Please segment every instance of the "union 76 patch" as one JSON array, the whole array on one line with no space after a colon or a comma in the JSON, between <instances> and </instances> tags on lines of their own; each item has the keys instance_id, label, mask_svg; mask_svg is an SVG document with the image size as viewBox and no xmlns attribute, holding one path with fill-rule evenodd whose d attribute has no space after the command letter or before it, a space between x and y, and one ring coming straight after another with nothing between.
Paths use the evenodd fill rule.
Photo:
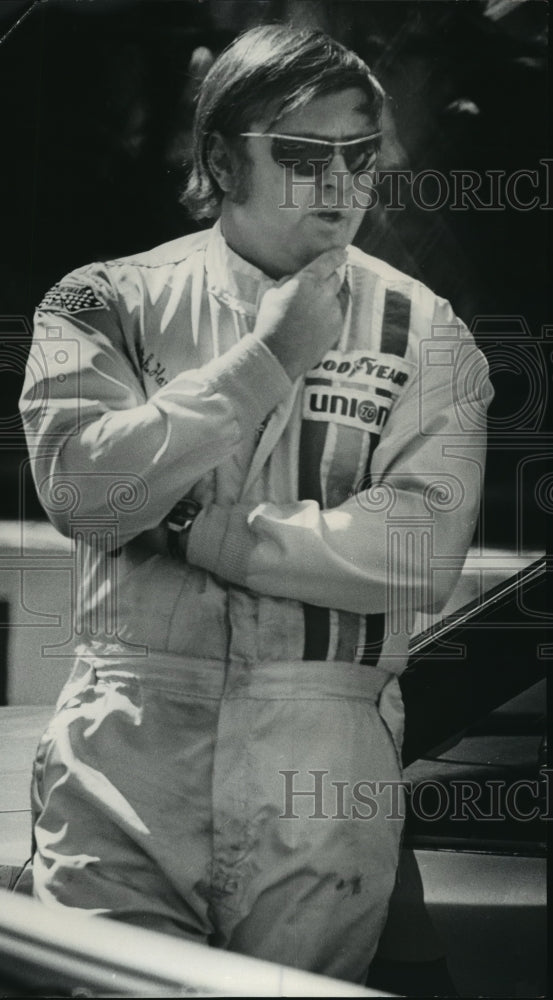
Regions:
<instances>
[{"instance_id":1,"label":"union 76 patch","mask_svg":"<svg viewBox=\"0 0 553 1000\"><path fill-rule=\"evenodd\" d=\"M86 310L106 308L106 303L101 300L91 286L77 284L73 285L66 283L56 283L46 294L37 308L44 311L63 312L71 314Z\"/></svg>"},{"instance_id":2,"label":"union 76 patch","mask_svg":"<svg viewBox=\"0 0 553 1000\"><path fill-rule=\"evenodd\" d=\"M303 419L314 421L331 422L362 430L369 430L379 434L386 422L394 400L389 395L383 396L374 391L317 385L305 387L303 401Z\"/></svg>"}]
</instances>

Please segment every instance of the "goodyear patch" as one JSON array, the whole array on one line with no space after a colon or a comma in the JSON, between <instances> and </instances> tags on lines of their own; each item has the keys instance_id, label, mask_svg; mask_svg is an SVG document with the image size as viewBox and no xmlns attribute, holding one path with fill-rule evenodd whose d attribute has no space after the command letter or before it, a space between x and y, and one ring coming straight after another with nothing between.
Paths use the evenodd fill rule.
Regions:
<instances>
[{"instance_id":1,"label":"goodyear patch","mask_svg":"<svg viewBox=\"0 0 553 1000\"><path fill-rule=\"evenodd\" d=\"M356 389L342 386L338 387L315 384L305 386L303 398L303 419L312 421L331 422L366 431L380 433L387 421L394 399L388 395L382 395L362 389Z\"/></svg>"},{"instance_id":2,"label":"goodyear patch","mask_svg":"<svg viewBox=\"0 0 553 1000\"><path fill-rule=\"evenodd\" d=\"M63 312L71 314L93 309L106 309L106 303L101 300L91 286L78 284L70 284L60 282L53 286L46 294L37 307L41 311Z\"/></svg>"},{"instance_id":3,"label":"goodyear patch","mask_svg":"<svg viewBox=\"0 0 553 1000\"><path fill-rule=\"evenodd\" d=\"M343 386L354 385L384 390L397 396L406 385L412 373L413 365L404 359L391 354L356 349L347 353L334 350L328 351L320 362L307 373L306 381L308 385L311 381L330 380Z\"/></svg>"}]
</instances>

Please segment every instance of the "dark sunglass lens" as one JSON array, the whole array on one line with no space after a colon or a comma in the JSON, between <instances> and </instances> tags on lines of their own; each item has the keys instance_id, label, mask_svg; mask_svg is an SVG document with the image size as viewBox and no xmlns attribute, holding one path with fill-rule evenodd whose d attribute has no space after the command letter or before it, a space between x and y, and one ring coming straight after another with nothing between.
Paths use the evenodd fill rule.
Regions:
<instances>
[{"instance_id":1,"label":"dark sunglass lens","mask_svg":"<svg viewBox=\"0 0 553 1000\"><path fill-rule=\"evenodd\" d=\"M378 145L373 139L366 143L350 147L345 149L345 158L348 168L351 172L355 172L370 168L373 164L378 152Z\"/></svg>"},{"instance_id":2,"label":"dark sunglass lens","mask_svg":"<svg viewBox=\"0 0 553 1000\"><path fill-rule=\"evenodd\" d=\"M351 146L349 154L346 158L348 169L354 172L357 170L367 170L373 166L378 154L379 146L378 139L369 139L367 142L361 143L357 146Z\"/></svg>"},{"instance_id":3,"label":"dark sunglass lens","mask_svg":"<svg viewBox=\"0 0 553 1000\"><path fill-rule=\"evenodd\" d=\"M272 143L272 157L280 166L286 166L289 161L293 162L293 168L296 174L304 176L312 176L322 169L328 162L332 154L328 146L293 141L285 139L275 138Z\"/></svg>"}]
</instances>

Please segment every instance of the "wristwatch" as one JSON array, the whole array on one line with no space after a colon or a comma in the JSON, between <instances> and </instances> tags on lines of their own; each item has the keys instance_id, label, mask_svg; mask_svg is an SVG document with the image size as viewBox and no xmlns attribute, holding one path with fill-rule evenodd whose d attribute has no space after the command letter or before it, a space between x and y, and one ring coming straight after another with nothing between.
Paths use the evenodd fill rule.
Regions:
<instances>
[{"instance_id":1,"label":"wristwatch","mask_svg":"<svg viewBox=\"0 0 553 1000\"><path fill-rule=\"evenodd\" d=\"M176 559L182 559L185 553L183 544L183 540L189 532L202 506L190 497L184 497L176 503L167 516L166 520L167 528L167 544L170 555Z\"/></svg>"}]
</instances>

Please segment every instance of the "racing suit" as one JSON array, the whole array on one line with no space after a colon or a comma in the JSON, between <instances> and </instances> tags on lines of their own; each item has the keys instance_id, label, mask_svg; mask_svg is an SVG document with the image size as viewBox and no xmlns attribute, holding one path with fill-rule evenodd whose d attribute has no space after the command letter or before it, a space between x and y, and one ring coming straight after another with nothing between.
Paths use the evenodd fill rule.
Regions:
<instances>
[{"instance_id":1,"label":"racing suit","mask_svg":"<svg viewBox=\"0 0 553 1000\"><path fill-rule=\"evenodd\" d=\"M344 324L333 350L294 384L254 330L260 299L275 282L230 250L218 225L133 257L78 268L50 290L38 308L21 407L37 490L53 525L76 540L75 666L37 753L33 780L35 894L46 902L119 918L261 957L351 979L363 980L382 928L397 866L402 817L376 785L399 781L403 716L397 676L404 669L416 613L442 608L458 577L475 528L484 468L486 409L492 395L485 360L447 302L396 270L350 246L340 296ZM183 560L152 549L147 539L184 495L199 503Z\"/></svg>"}]
</instances>

